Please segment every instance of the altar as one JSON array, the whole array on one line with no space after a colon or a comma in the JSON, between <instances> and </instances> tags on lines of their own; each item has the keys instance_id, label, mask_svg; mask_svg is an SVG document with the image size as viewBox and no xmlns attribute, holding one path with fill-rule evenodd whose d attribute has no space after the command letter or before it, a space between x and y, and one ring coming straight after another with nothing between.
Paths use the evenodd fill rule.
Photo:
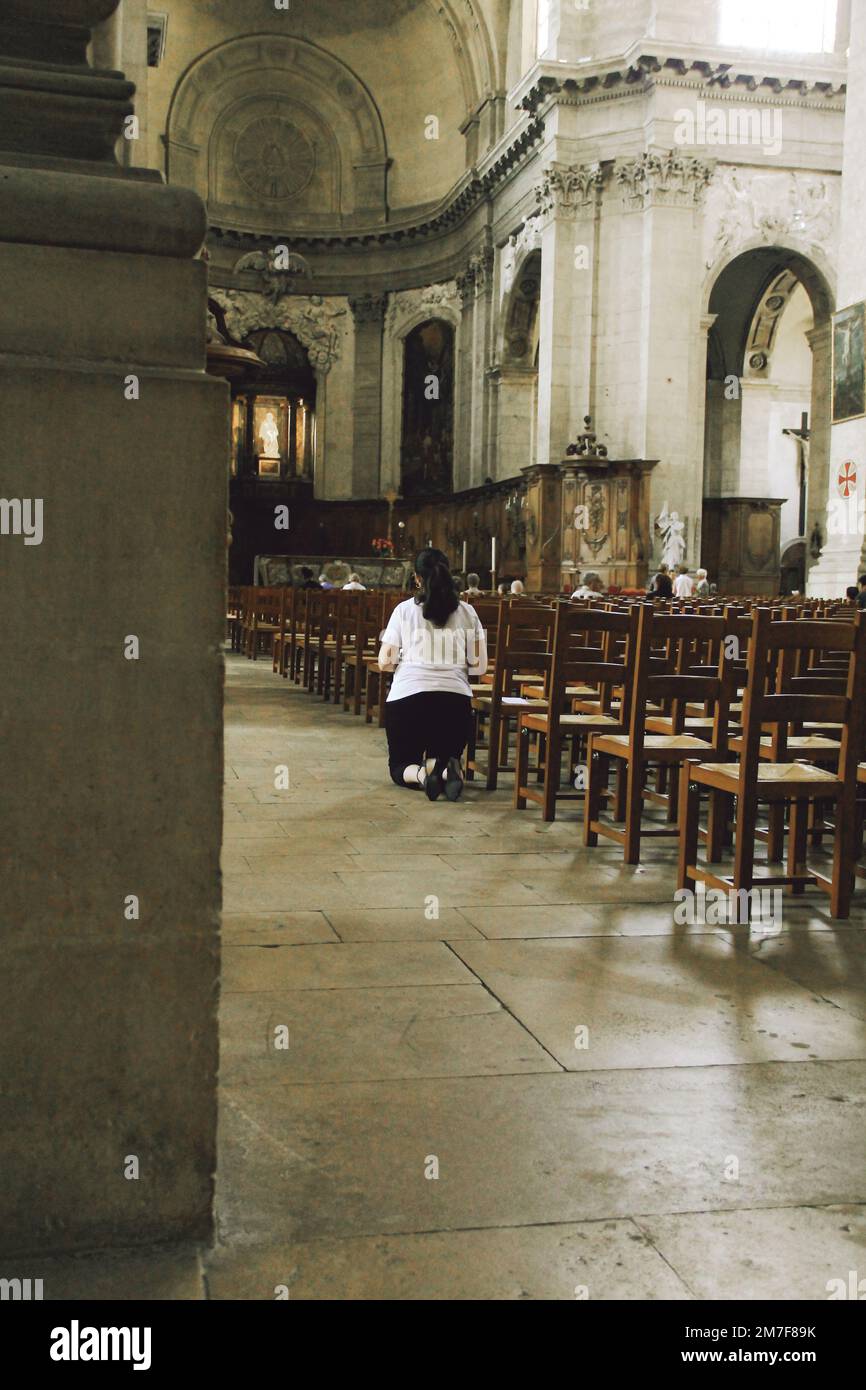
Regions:
<instances>
[{"instance_id":1,"label":"altar","mask_svg":"<svg viewBox=\"0 0 866 1390\"><path fill-rule=\"evenodd\" d=\"M362 584L369 588L400 590L406 589L412 574L413 563L411 559L406 559L365 556L345 559L336 559L331 556L301 555L257 555L254 562L254 584L268 587L303 586L305 579L303 569L311 570L316 581L322 573L335 588L341 588L353 573L358 575Z\"/></svg>"}]
</instances>

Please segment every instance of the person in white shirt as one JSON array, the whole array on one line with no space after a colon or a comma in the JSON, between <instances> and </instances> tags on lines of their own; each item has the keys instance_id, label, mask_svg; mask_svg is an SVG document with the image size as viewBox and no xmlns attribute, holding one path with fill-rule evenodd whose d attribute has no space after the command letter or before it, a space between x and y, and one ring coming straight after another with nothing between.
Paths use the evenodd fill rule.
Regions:
<instances>
[{"instance_id":1,"label":"person in white shirt","mask_svg":"<svg viewBox=\"0 0 866 1390\"><path fill-rule=\"evenodd\" d=\"M582 584L575 588L571 595L571 599L580 599L589 598L604 591L600 576L596 572L588 571L584 575Z\"/></svg>"},{"instance_id":2,"label":"person in white shirt","mask_svg":"<svg viewBox=\"0 0 866 1390\"><path fill-rule=\"evenodd\" d=\"M348 582L341 587L345 591L366 591L366 586L360 582L360 576L356 573L351 573Z\"/></svg>"},{"instance_id":3,"label":"person in white shirt","mask_svg":"<svg viewBox=\"0 0 866 1390\"><path fill-rule=\"evenodd\" d=\"M522 581L518 579L516 579L511 583L510 590L511 595L516 596L523 596L525 593L525 587Z\"/></svg>"},{"instance_id":4,"label":"person in white shirt","mask_svg":"<svg viewBox=\"0 0 866 1390\"><path fill-rule=\"evenodd\" d=\"M474 607L460 601L444 553L430 547L417 554L414 579L419 593L396 606L382 635L378 660L379 670L395 672L385 709L390 776L397 786L423 787L429 799L436 800L443 790L448 799L455 802L463 791L462 757L469 738L471 714L470 677L479 678L487 669L486 635Z\"/></svg>"},{"instance_id":5,"label":"person in white shirt","mask_svg":"<svg viewBox=\"0 0 866 1390\"><path fill-rule=\"evenodd\" d=\"M696 571L696 578L695 593L697 597L704 598L709 597L710 591L707 570L699 567Z\"/></svg>"},{"instance_id":6,"label":"person in white shirt","mask_svg":"<svg viewBox=\"0 0 866 1390\"><path fill-rule=\"evenodd\" d=\"M673 584L673 596L677 599L682 600L692 598L694 594L694 582L690 576L686 566L680 566L678 575Z\"/></svg>"}]
</instances>

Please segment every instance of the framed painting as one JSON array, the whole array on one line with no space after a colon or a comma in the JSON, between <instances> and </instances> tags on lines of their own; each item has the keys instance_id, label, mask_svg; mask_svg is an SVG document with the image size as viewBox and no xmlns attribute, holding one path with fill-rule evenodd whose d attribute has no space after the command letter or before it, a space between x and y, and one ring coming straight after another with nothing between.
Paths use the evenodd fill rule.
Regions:
<instances>
[{"instance_id":1,"label":"framed painting","mask_svg":"<svg viewBox=\"0 0 866 1390\"><path fill-rule=\"evenodd\" d=\"M832 316L832 424L866 416L866 360L864 356L864 314L866 306L861 302L840 310Z\"/></svg>"}]
</instances>

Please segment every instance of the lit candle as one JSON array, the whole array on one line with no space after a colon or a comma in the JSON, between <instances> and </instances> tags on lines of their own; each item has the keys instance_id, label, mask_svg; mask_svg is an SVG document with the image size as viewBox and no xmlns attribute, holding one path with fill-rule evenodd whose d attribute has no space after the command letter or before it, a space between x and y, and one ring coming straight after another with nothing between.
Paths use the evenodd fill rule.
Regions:
<instances>
[{"instance_id":1,"label":"lit candle","mask_svg":"<svg viewBox=\"0 0 866 1390\"><path fill-rule=\"evenodd\" d=\"M465 575L467 568L467 543L464 539L462 546L462 571Z\"/></svg>"},{"instance_id":2,"label":"lit candle","mask_svg":"<svg viewBox=\"0 0 866 1390\"><path fill-rule=\"evenodd\" d=\"M494 535L491 542L491 569L494 582L495 582L497 566L497 541Z\"/></svg>"}]
</instances>

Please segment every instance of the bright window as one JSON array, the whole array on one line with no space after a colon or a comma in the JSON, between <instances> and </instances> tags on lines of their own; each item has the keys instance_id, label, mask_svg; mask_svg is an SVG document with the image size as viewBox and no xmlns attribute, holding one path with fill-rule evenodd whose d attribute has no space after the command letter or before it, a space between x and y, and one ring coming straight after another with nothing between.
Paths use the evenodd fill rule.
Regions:
<instances>
[{"instance_id":1,"label":"bright window","mask_svg":"<svg viewBox=\"0 0 866 1390\"><path fill-rule=\"evenodd\" d=\"M537 33L536 56L541 58L548 49L550 37L550 6L551 0L537 0Z\"/></svg>"},{"instance_id":2,"label":"bright window","mask_svg":"<svg viewBox=\"0 0 866 1390\"><path fill-rule=\"evenodd\" d=\"M830 52L834 50L837 8L837 0L721 0L720 44L739 47L804 52Z\"/></svg>"}]
</instances>

